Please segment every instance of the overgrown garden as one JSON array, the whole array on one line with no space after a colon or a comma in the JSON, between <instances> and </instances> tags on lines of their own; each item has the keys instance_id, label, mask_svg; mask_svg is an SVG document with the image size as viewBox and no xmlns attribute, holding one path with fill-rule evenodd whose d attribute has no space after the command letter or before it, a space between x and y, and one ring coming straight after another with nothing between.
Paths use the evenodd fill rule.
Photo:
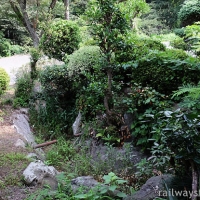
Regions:
<instances>
[{"instance_id":1,"label":"overgrown garden","mask_svg":"<svg viewBox=\"0 0 200 200\"><path fill-rule=\"evenodd\" d=\"M154 175L156 171L161 174L173 174L183 182L187 180L184 186L178 186L180 190L193 191L192 200L198 199L194 192L199 190L200 148L200 122L199 118L200 78L200 5L198 0L161 1L127 0L123 1L109 0L72 1L70 7L70 20L64 18L67 5L60 1L54 1L50 4L46 1L37 2L15 1L10 0L10 5L13 10L7 21L15 23L15 30L11 30L10 26L6 26L4 21L0 20L0 38L2 42L0 46L0 56L8 56L14 53L29 52L32 58L30 70L24 71L18 79L16 85L15 98L13 104L15 108L22 106L29 107L30 122L39 142L57 139L57 143L48 149L46 163L66 173L60 177L60 184L56 193L50 194L48 188L40 191L36 196L46 199L120 199L138 190L146 180ZM118 170L114 167L115 159L111 153L116 149L125 148L127 143L139 149L147 156L139 162L133 165L128 158L124 164L124 170ZM69 183L72 177L80 176L83 175L91 175L109 187L92 190L85 194L83 189L75 195L69 188ZM109 162L97 164L92 163L90 159L88 142L109 146ZM38 64L43 55L62 61L63 65L54 65L41 68ZM72 126L79 112L82 117L78 133L73 134ZM7 88L7 76L0 72L0 94ZM35 82L39 82L42 88L40 92L33 92ZM107 192L122 189L115 197ZM127 115L131 118L131 124L127 124L125 119ZM11 21L13 15L18 16L19 21ZM7 35L10 30L16 37L12 38ZM168 199L176 199L168 193ZM188 199L183 196L177 199ZM59 9L63 12L63 16L59 13ZM18 25L20 20L24 26ZM31 38L34 43L31 47ZM34 199L35 195L29 198ZM35 29L30 29L28 25Z\"/></svg>"}]
</instances>

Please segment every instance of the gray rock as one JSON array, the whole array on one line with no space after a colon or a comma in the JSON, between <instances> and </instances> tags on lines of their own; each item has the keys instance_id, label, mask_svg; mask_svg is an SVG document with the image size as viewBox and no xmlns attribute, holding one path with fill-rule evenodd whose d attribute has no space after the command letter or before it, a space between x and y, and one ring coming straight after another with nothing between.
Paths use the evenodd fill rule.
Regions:
<instances>
[{"instance_id":1,"label":"gray rock","mask_svg":"<svg viewBox=\"0 0 200 200\"><path fill-rule=\"evenodd\" d=\"M39 184L43 186L45 185L49 185L52 189L53 190L57 188L57 181L55 177L58 173L58 171L52 166L47 166L41 161L34 161L36 162L31 162L28 167L24 170L23 174L25 183L30 186L38 185Z\"/></svg>"},{"instance_id":2,"label":"gray rock","mask_svg":"<svg viewBox=\"0 0 200 200\"><path fill-rule=\"evenodd\" d=\"M78 116L77 116L75 121L72 126L74 136L78 136L81 135L81 129L80 131L81 126L81 122L82 118L80 111L79 112Z\"/></svg>"},{"instance_id":3,"label":"gray rock","mask_svg":"<svg viewBox=\"0 0 200 200\"><path fill-rule=\"evenodd\" d=\"M30 158L34 160L38 160L39 159L37 154L33 153L30 153L25 157Z\"/></svg>"},{"instance_id":4,"label":"gray rock","mask_svg":"<svg viewBox=\"0 0 200 200\"><path fill-rule=\"evenodd\" d=\"M140 190L135 193L134 195L124 198L124 200L152 200L157 197L162 197L163 192L166 192L166 190L164 186L163 180L161 179L165 179L164 180L170 189L170 187L171 183L174 177L173 175L161 175L163 176L158 176L152 177L146 181L146 183L142 186Z\"/></svg>"},{"instance_id":5,"label":"gray rock","mask_svg":"<svg viewBox=\"0 0 200 200\"><path fill-rule=\"evenodd\" d=\"M81 147L87 146L88 150L88 157L92 158L91 162L92 166L97 168L103 172L107 172L107 168L110 171L118 171L120 172L121 170L126 171L124 170L129 171L132 173L136 171L136 168L133 166L137 163L140 162L141 159L146 157L142 152L134 147L133 147L131 143L124 143L124 145L122 148L112 147L100 144L97 145L93 139L85 141L85 144L80 145L83 146Z\"/></svg>"},{"instance_id":6,"label":"gray rock","mask_svg":"<svg viewBox=\"0 0 200 200\"><path fill-rule=\"evenodd\" d=\"M20 147L25 149L26 147L26 145L24 141L20 139L18 139L14 145L17 147Z\"/></svg>"},{"instance_id":7,"label":"gray rock","mask_svg":"<svg viewBox=\"0 0 200 200\"><path fill-rule=\"evenodd\" d=\"M36 144L35 139L30 127L29 122L28 116L24 113L28 112L24 109L20 109L20 110L15 111L12 116L14 126L19 134L23 136L23 137L27 142L30 146L34 147L34 146L38 144ZM45 154L42 149L37 149L36 152L41 160L45 160Z\"/></svg>"},{"instance_id":8,"label":"gray rock","mask_svg":"<svg viewBox=\"0 0 200 200\"><path fill-rule=\"evenodd\" d=\"M98 182L91 176L80 176L82 177L78 177L74 179L72 179L71 184L72 189L76 194L76 192L80 187L83 193L87 193L88 191L92 189L94 192L98 193L100 191L99 188L99 187L103 187L103 188L107 189L107 190L106 194L110 196L111 197L116 197L117 193L121 192L118 190L116 190L112 191L108 189L109 186L103 184Z\"/></svg>"},{"instance_id":9,"label":"gray rock","mask_svg":"<svg viewBox=\"0 0 200 200\"><path fill-rule=\"evenodd\" d=\"M88 188L89 189L90 189L98 185L99 183L91 176L80 176L82 177L78 177L74 179L72 179L71 184L73 191L76 191L79 187L83 186Z\"/></svg>"},{"instance_id":10,"label":"gray rock","mask_svg":"<svg viewBox=\"0 0 200 200\"><path fill-rule=\"evenodd\" d=\"M131 130L131 126L134 120L134 115L131 113L125 113L124 116L124 121L127 126L128 126L129 130Z\"/></svg>"}]
</instances>

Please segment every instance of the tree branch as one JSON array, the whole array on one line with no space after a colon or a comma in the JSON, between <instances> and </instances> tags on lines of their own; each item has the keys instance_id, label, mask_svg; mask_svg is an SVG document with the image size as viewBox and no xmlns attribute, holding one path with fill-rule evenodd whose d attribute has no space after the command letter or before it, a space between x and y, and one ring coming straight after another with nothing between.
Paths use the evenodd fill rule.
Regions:
<instances>
[{"instance_id":1,"label":"tree branch","mask_svg":"<svg viewBox=\"0 0 200 200\"><path fill-rule=\"evenodd\" d=\"M48 12L49 12L54 9L54 8L56 4L57 0L52 0L50 5L49 8Z\"/></svg>"}]
</instances>

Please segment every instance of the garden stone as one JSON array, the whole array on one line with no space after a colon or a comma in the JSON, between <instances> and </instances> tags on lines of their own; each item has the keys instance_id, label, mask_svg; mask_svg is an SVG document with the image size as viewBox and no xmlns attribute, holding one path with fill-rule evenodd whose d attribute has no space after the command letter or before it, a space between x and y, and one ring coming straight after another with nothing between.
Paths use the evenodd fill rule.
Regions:
<instances>
[{"instance_id":1,"label":"garden stone","mask_svg":"<svg viewBox=\"0 0 200 200\"><path fill-rule=\"evenodd\" d=\"M162 197L162 194L167 191L166 190L164 186L163 180L164 178L164 180L168 186L170 186L174 177L173 175L168 174L166 175L156 176L152 177L146 181L146 182L141 188L141 189L131 196L124 198L124 200L152 200L157 197Z\"/></svg>"},{"instance_id":2,"label":"garden stone","mask_svg":"<svg viewBox=\"0 0 200 200\"><path fill-rule=\"evenodd\" d=\"M98 185L99 183L91 176L82 176L71 180L71 184L72 188L73 191L77 191L81 186L86 187L89 189L90 189Z\"/></svg>"},{"instance_id":3,"label":"garden stone","mask_svg":"<svg viewBox=\"0 0 200 200\"><path fill-rule=\"evenodd\" d=\"M55 190L57 187L57 181L55 176L59 173L58 172L53 166L46 166L43 162L38 160L39 161L31 162L28 166L24 171L23 174L25 183L30 186L41 185L43 186L46 185L50 186L52 190Z\"/></svg>"},{"instance_id":4,"label":"garden stone","mask_svg":"<svg viewBox=\"0 0 200 200\"><path fill-rule=\"evenodd\" d=\"M37 154L33 153L29 153L26 157L31 159L35 160L35 161L39 159Z\"/></svg>"},{"instance_id":5,"label":"garden stone","mask_svg":"<svg viewBox=\"0 0 200 200\"><path fill-rule=\"evenodd\" d=\"M34 146L38 144L36 144L35 139L30 127L29 123L29 119L27 115L27 109L20 109L15 111L12 116L14 126L16 129L18 134L22 135L23 137L27 142L30 146L34 147ZM45 159L45 155L42 149L37 149L36 152L41 160L43 160Z\"/></svg>"},{"instance_id":6,"label":"garden stone","mask_svg":"<svg viewBox=\"0 0 200 200\"><path fill-rule=\"evenodd\" d=\"M17 147L20 147L25 149L26 148L26 144L25 143L22 139L18 139L14 145Z\"/></svg>"},{"instance_id":7,"label":"garden stone","mask_svg":"<svg viewBox=\"0 0 200 200\"><path fill-rule=\"evenodd\" d=\"M98 194L99 190L98 186L109 187L109 186L103 184L98 182L99 181L97 181L91 176L80 176L82 177L78 177L74 179L72 179L71 184L72 189L75 194L79 188L82 188L84 194L85 193L86 193L91 189ZM119 190L115 190L113 191L109 190L107 193L110 197L116 197L117 193L121 192Z\"/></svg>"},{"instance_id":8,"label":"garden stone","mask_svg":"<svg viewBox=\"0 0 200 200\"><path fill-rule=\"evenodd\" d=\"M79 110L79 113L77 117L76 118L75 122L74 122L72 127L74 136L78 136L81 135L81 129L80 131L81 125L82 116Z\"/></svg>"},{"instance_id":9,"label":"garden stone","mask_svg":"<svg viewBox=\"0 0 200 200\"><path fill-rule=\"evenodd\" d=\"M127 142L125 142L122 148L114 147L110 147L102 144L98 144L92 139L85 141L85 143L80 145L85 146L87 146L88 150L88 156L92 158L91 163L93 166L97 166L100 170L101 167L101 171L105 171L107 168L111 168L112 166L112 170L120 171L126 169L131 167L131 171L136 171L136 168L133 166L137 163L141 161L141 159L145 158L146 156L138 149L134 147L131 143Z\"/></svg>"},{"instance_id":10,"label":"garden stone","mask_svg":"<svg viewBox=\"0 0 200 200\"><path fill-rule=\"evenodd\" d=\"M131 126L134 121L134 115L131 113L125 113L124 116L124 121L126 125L127 125L129 130L131 130Z\"/></svg>"}]
</instances>

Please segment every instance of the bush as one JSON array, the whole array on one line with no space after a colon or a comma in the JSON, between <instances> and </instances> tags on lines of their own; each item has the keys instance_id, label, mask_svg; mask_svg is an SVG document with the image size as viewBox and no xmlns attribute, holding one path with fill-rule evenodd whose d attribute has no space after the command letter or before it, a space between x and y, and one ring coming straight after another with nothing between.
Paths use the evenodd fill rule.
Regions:
<instances>
[{"instance_id":1,"label":"bush","mask_svg":"<svg viewBox=\"0 0 200 200\"><path fill-rule=\"evenodd\" d=\"M193 24L195 22L200 21L200 1L198 0L188 0L187 2L186 0L179 12L178 15L180 21L182 26L185 26Z\"/></svg>"},{"instance_id":2,"label":"bush","mask_svg":"<svg viewBox=\"0 0 200 200\"><path fill-rule=\"evenodd\" d=\"M47 56L55 58L59 60L62 60L65 54L70 54L77 49L78 49L79 43L80 42L79 29L77 25L73 22L68 20L58 20L54 22L50 25L49 29L44 30L44 33L41 39L40 43L40 47L44 52Z\"/></svg>"},{"instance_id":3,"label":"bush","mask_svg":"<svg viewBox=\"0 0 200 200\"><path fill-rule=\"evenodd\" d=\"M185 36L184 38L190 48L190 50L191 50L195 51L197 55L200 55L200 22L196 22L196 23L190 26L187 26L185 29Z\"/></svg>"},{"instance_id":4,"label":"bush","mask_svg":"<svg viewBox=\"0 0 200 200\"><path fill-rule=\"evenodd\" d=\"M164 51L165 49L165 47L160 41L148 38L140 38L134 34L129 34L129 35L126 39L125 37L123 43L123 47L119 48L120 53L118 57L115 59L120 63L129 61L139 59L143 56L147 54L148 54L149 50L155 50Z\"/></svg>"},{"instance_id":5,"label":"bush","mask_svg":"<svg viewBox=\"0 0 200 200\"><path fill-rule=\"evenodd\" d=\"M0 94L1 94L6 90L9 83L10 79L6 71L2 68L0 68Z\"/></svg>"},{"instance_id":6,"label":"bush","mask_svg":"<svg viewBox=\"0 0 200 200\"><path fill-rule=\"evenodd\" d=\"M14 107L20 107L18 106L26 107L28 104L31 96L33 85L33 83L31 79L30 73L27 71L23 71L22 74L17 77L15 93L15 98L13 104Z\"/></svg>"},{"instance_id":7,"label":"bush","mask_svg":"<svg viewBox=\"0 0 200 200\"><path fill-rule=\"evenodd\" d=\"M170 42L171 46L177 49L187 50L188 49L188 45L185 43L183 38L178 38L176 39L172 41L171 40L171 44Z\"/></svg>"},{"instance_id":8,"label":"bush","mask_svg":"<svg viewBox=\"0 0 200 200\"><path fill-rule=\"evenodd\" d=\"M185 52L181 50L177 50L171 49L172 50L167 50L163 52L155 51L150 52L147 56L145 56L139 60L126 70L131 73L130 77L137 83L141 83L143 87L144 86L148 86L153 87L157 91L164 94L171 94L173 91L178 89L178 87L184 83L198 83L200 78L198 66L198 59L187 56Z\"/></svg>"},{"instance_id":9,"label":"bush","mask_svg":"<svg viewBox=\"0 0 200 200\"><path fill-rule=\"evenodd\" d=\"M11 55L10 52L11 45L9 41L10 40L5 39L3 34L4 33L0 32L0 42L1 40L0 47L0 57L10 56Z\"/></svg>"},{"instance_id":10,"label":"bush","mask_svg":"<svg viewBox=\"0 0 200 200\"><path fill-rule=\"evenodd\" d=\"M185 28L176 28L178 29L174 29L174 33L178 36L180 37L184 37L185 35Z\"/></svg>"},{"instance_id":11,"label":"bush","mask_svg":"<svg viewBox=\"0 0 200 200\"><path fill-rule=\"evenodd\" d=\"M20 54L24 53L24 48L22 46L16 45L11 45L10 50L11 55Z\"/></svg>"},{"instance_id":12,"label":"bush","mask_svg":"<svg viewBox=\"0 0 200 200\"><path fill-rule=\"evenodd\" d=\"M94 71L94 67L98 67L101 55L100 54L100 48L97 46L85 46L76 51L72 54L68 56L67 55L65 61L67 64L67 68L69 75L69 76L83 74Z\"/></svg>"},{"instance_id":13,"label":"bush","mask_svg":"<svg viewBox=\"0 0 200 200\"><path fill-rule=\"evenodd\" d=\"M69 77L67 71L67 66L65 65L60 66L56 65L52 66L49 66L44 69L40 74L40 80L45 92L50 96L54 97L59 99L59 98L63 99L68 98L74 96L73 93L73 88L72 81Z\"/></svg>"}]
</instances>

